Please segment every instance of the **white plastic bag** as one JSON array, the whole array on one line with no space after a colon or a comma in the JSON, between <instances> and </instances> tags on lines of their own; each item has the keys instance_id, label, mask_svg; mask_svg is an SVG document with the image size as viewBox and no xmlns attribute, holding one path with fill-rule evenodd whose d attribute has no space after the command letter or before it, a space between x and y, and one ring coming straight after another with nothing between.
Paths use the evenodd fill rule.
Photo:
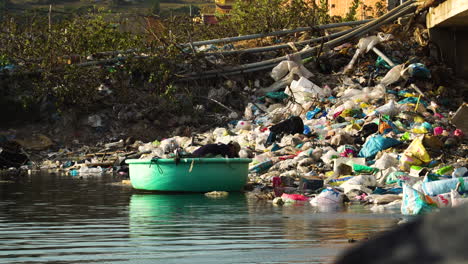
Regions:
<instances>
[{"instance_id":1,"label":"white plastic bag","mask_svg":"<svg viewBox=\"0 0 468 264\"><path fill-rule=\"evenodd\" d=\"M388 86L398 81L401 77L401 73L404 69L404 64L400 64L395 66L383 77L385 78L381 79L380 84L384 86Z\"/></svg>"},{"instance_id":2,"label":"white plastic bag","mask_svg":"<svg viewBox=\"0 0 468 264\"><path fill-rule=\"evenodd\" d=\"M465 198L461 197L459 193L455 190L451 190L450 194L451 196L451 201L452 207L456 207L468 202L468 198Z\"/></svg>"},{"instance_id":3,"label":"white plastic bag","mask_svg":"<svg viewBox=\"0 0 468 264\"><path fill-rule=\"evenodd\" d=\"M300 55L287 55L287 60L281 62L276 66L272 69L271 76L275 81L278 81L283 78L289 73L294 73L300 76L301 77L309 78L313 76L313 74L306 68L302 64Z\"/></svg>"},{"instance_id":4,"label":"white plastic bag","mask_svg":"<svg viewBox=\"0 0 468 264\"><path fill-rule=\"evenodd\" d=\"M338 204L342 204L343 202L344 194L331 187L327 187L329 188L324 189L319 195L313 198L310 202L311 206L325 205Z\"/></svg>"},{"instance_id":5,"label":"white plastic bag","mask_svg":"<svg viewBox=\"0 0 468 264\"><path fill-rule=\"evenodd\" d=\"M321 97L325 97L326 95L323 90L323 89L318 86L307 79L308 78L301 77L298 81L294 80L290 85L289 89L286 89L285 93L294 98L297 103L302 104L312 100L314 98Z\"/></svg>"},{"instance_id":6,"label":"white plastic bag","mask_svg":"<svg viewBox=\"0 0 468 264\"><path fill-rule=\"evenodd\" d=\"M385 115L393 116L397 115L400 111L398 103L397 105L394 100L390 100L388 103L375 109L375 110L374 114L378 114Z\"/></svg>"},{"instance_id":7,"label":"white plastic bag","mask_svg":"<svg viewBox=\"0 0 468 264\"><path fill-rule=\"evenodd\" d=\"M340 185L340 187L344 189L344 193L347 194L353 190L357 190L362 191L368 194L372 193L372 190L367 187L372 186L376 186L376 180L374 176L372 175L359 175L353 177L349 180Z\"/></svg>"},{"instance_id":8,"label":"white plastic bag","mask_svg":"<svg viewBox=\"0 0 468 264\"><path fill-rule=\"evenodd\" d=\"M332 149L330 149L321 157L322 161L326 163L326 164L330 164L332 163L334 156L339 157L339 153L336 151Z\"/></svg>"},{"instance_id":9,"label":"white plastic bag","mask_svg":"<svg viewBox=\"0 0 468 264\"><path fill-rule=\"evenodd\" d=\"M375 163L372 167L378 168L380 170L384 170L389 168L398 166L399 163L397 159L394 155L388 153L384 153Z\"/></svg>"}]
</instances>

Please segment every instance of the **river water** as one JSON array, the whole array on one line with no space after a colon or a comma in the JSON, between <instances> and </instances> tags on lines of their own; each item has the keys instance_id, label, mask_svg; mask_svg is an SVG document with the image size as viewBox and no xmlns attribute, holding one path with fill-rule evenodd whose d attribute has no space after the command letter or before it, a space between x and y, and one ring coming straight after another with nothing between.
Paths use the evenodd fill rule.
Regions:
<instances>
[{"instance_id":1,"label":"river water","mask_svg":"<svg viewBox=\"0 0 468 264\"><path fill-rule=\"evenodd\" d=\"M371 212L367 207L355 206L345 208L314 208L307 203L289 206L277 207L268 202L249 199L242 193L232 193L226 198L209 198L201 194L151 194L134 192L131 188L109 184L116 180L109 176L80 179L68 176L49 174L32 176L15 183L0 182L0 263L219 263L329 263L346 248L352 246L347 239L362 240L378 232L395 226L401 216L396 212L384 214Z\"/></svg>"}]
</instances>

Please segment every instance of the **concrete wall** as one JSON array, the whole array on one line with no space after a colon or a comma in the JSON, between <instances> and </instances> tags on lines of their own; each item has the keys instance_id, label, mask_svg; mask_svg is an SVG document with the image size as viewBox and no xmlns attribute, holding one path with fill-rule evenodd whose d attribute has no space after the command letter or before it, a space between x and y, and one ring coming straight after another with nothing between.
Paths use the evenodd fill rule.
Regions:
<instances>
[{"instance_id":1,"label":"concrete wall","mask_svg":"<svg viewBox=\"0 0 468 264\"><path fill-rule=\"evenodd\" d=\"M454 69L456 75L468 79L468 0L448 0L435 7L430 9L426 18L427 27L428 27L431 40L439 46L442 57L446 63Z\"/></svg>"},{"instance_id":2,"label":"concrete wall","mask_svg":"<svg viewBox=\"0 0 468 264\"><path fill-rule=\"evenodd\" d=\"M436 27L429 30L431 40L439 46L441 53L443 59L446 64L453 68L456 75L463 78L468 79L468 28L450 28L442 27L438 28Z\"/></svg>"}]
</instances>

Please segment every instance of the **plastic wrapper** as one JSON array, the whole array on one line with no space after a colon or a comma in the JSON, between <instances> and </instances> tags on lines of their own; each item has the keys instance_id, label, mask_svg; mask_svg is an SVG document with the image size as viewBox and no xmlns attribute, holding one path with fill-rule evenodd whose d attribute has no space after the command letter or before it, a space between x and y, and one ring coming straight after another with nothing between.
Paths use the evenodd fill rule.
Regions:
<instances>
[{"instance_id":1,"label":"plastic wrapper","mask_svg":"<svg viewBox=\"0 0 468 264\"><path fill-rule=\"evenodd\" d=\"M272 160L267 160L253 166L250 168L249 169L250 172L261 173L268 171L268 169L272 167L274 163L273 162Z\"/></svg>"},{"instance_id":2,"label":"plastic wrapper","mask_svg":"<svg viewBox=\"0 0 468 264\"><path fill-rule=\"evenodd\" d=\"M347 176L343 176L333 179L327 181L327 184L331 186L339 186L343 184L351 179L356 176L345 175Z\"/></svg>"}]
</instances>

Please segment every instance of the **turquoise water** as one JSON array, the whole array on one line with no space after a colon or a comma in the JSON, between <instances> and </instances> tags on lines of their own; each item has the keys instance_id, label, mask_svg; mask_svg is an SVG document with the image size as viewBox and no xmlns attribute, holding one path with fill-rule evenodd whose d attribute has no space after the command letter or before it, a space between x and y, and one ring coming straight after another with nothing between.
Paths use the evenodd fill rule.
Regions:
<instances>
[{"instance_id":1,"label":"turquoise water","mask_svg":"<svg viewBox=\"0 0 468 264\"><path fill-rule=\"evenodd\" d=\"M130 188L108 184L114 180L110 177L80 179L64 176L47 174L33 176L16 183L0 183L0 263L329 263L346 248L352 246L347 239L361 240L395 226L401 216L396 211L392 214L373 213L367 208L360 206L345 208L314 208L307 203L289 206L277 207L268 202L249 199L247 195L233 192L226 198L209 198L201 194L149 194L133 192Z\"/></svg>"}]
</instances>

